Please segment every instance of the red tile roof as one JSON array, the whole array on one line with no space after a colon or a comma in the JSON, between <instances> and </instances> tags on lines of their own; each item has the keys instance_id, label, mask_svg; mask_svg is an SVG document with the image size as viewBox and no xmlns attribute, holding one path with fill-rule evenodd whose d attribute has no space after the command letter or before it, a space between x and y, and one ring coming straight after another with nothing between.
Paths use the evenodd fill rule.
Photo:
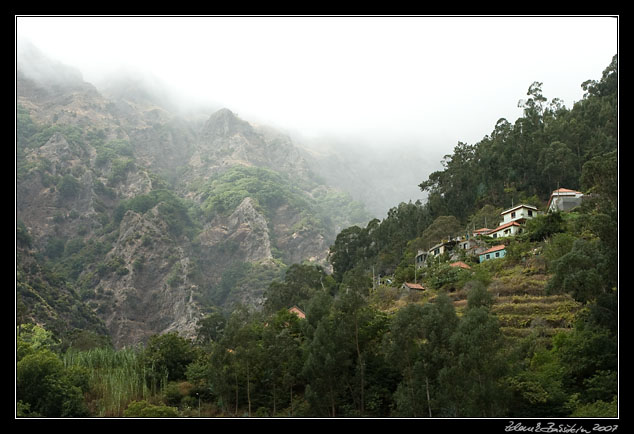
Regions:
<instances>
[{"instance_id":1,"label":"red tile roof","mask_svg":"<svg viewBox=\"0 0 634 434\"><path fill-rule=\"evenodd\" d=\"M493 233L504 229L511 226L518 226L519 228L520 224L516 221L512 221L510 222L500 226L495 229L491 230L490 233Z\"/></svg>"},{"instance_id":2,"label":"red tile roof","mask_svg":"<svg viewBox=\"0 0 634 434\"><path fill-rule=\"evenodd\" d=\"M560 188L558 189L553 191L552 194L559 193L569 193L582 194L581 192L564 188Z\"/></svg>"},{"instance_id":3,"label":"red tile roof","mask_svg":"<svg viewBox=\"0 0 634 434\"><path fill-rule=\"evenodd\" d=\"M451 263L450 266L454 267L458 267L466 269L470 269L471 267L467 264L461 261L456 261L458 262Z\"/></svg>"},{"instance_id":4,"label":"red tile roof","mask_svg":"<svg viewBox=\"0 0 634 434\"><path fill-rule=\"evenodd\" d=\"M405 282L404 285L408 287L410 289L425 290L425 289L422 285L418 284Z\"/></svg>"},{"instance_id":5,"label":"red tile roof","mask_svg":"<svg viewBox=\"0 0 634 434\"><path fill-rule=\"evenodd\" d=\"M480 255L490 253L501 250L505 249L506 246L502 244L503 245L497 245L492 247L484 252L480 253L482 254Z\"/></svg>"},{"instance_id":6,"label":"red tile roof","mask_svg":"<svg viewBox=\"0 0 634 434\"><path fill-rule=\"evenodd\" d=\"M288 311L295 314L300 318L305 318L305 314L301 309L296 306L294 306L290 308L289 307Z\"/></svg>"},{"instance_id":7,"label":"red tile roof","mask_svg":"<svg viewBox=\"0 0 634 434\"><path fill-rule=\"evenodd\" d=\"M491 231L491 229L487 228L479 228L481 229L474 230L473 233L476 234L485 234Z\"/></svg>"}]
</instances>

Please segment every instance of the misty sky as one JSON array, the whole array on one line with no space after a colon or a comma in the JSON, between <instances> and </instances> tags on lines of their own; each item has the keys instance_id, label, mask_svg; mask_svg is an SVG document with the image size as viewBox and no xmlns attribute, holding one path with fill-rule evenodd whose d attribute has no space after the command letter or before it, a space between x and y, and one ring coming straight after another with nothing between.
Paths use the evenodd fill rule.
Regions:
<instances>
[{"instance_id":1,"label":"misty sky","mask_svg":"<svg viewBox=\"0 0 634 434\"><path fill-rule=\"evenodd\" d=\"M421 145L421 151L440 156L451 152L458 141L474 144L492 131L497 120L503 116L513 123L522 113L517 106L533 81L540 81L545 98L560 98L568 108L584 95L580 84L589 79L598 80L618 49L617 19L608 17L93 17L16 17L16 37L26 37L51 57L80 69L86 81L95 83L108 73L122 68L148 71L186 96L220 103L245 119L267 123L312 137L323 135L370 139L385 146L400 140Z\"/></svg>"}]
</instances>

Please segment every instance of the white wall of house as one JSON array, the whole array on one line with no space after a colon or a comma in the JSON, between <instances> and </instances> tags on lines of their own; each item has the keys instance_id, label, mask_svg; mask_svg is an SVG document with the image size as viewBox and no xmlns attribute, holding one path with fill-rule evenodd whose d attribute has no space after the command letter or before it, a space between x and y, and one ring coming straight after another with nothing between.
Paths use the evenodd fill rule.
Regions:
<instances>
[{"instance_id":1,"label":"white wall of house","mask_svg":"<svg viewBox=\"0 0 634 434\"><path fill-rule=\"evenodd\" d=\"M570 193L563 193L551 196L551 199L549 205L549 212L562 211L567 211L581 204L583 196L583 194L576 192Z\"/></svg>"},{"instance_id":2,"label":"white wall of house","mask_svg":"<svg viewBox=\"0 0 634 434\"><path fill-rule=\"evenodd\" d=\"M507 227L490 233L489 235L494 238L513 236L519 233L520 231L520 227L515 225L511 225Z\"/></svg>"},{"instance_id":3,"label":"white wall of house","mask_svg":"<svg viewBox=\"0 0 634 434\"><path fill-rule=\"evenodd\" d=\"M418 252L415 258L415 264L416 268L420 268L426 266L426 261L428 256L428 252L426 251L418 250Z\"/></svg>"},{"instance_id":4,"label":"white wall of house","mask_svg":"<svg viewBox=\"0 0 634 434\"><path fill-rule=\"evenodd\" d=\"M507 223L521 219L528 219L532 218L536 216L538 212L537 208L531 206L525 205L519 205L501 213L503 220L500 224L500 226Z\"/></svg>"}]
</instances>

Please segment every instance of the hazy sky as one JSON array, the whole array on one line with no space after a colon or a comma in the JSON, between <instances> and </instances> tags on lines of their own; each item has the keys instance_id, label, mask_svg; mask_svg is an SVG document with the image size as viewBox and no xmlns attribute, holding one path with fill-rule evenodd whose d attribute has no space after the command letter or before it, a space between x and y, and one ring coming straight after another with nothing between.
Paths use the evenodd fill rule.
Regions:
<instances>
[{"instance_id":1,"label":"hazy sky","mask_svg":"<svg viewBox=\"0 0 634 434\"><path fill-rule=\"evenodd\" d=\"M416 142L441 155L450 152L458 141L475 143L491 132L501 116L513 123L522 112L517 106L533 81L543 82L542 92L547 99L560 98L568 108L583 96L582 81L599 78L618 48L618 19L606 17L467 17L16 17L16 36L25 36L51 57L80 69L86 81L96 82L103 74L123 67L145 69L186 95L219 102L247 120L257 120L300 132L305 136L332 135L373 138L376 142L388 144L396 138Z\"/></svg>"}]
</instances>

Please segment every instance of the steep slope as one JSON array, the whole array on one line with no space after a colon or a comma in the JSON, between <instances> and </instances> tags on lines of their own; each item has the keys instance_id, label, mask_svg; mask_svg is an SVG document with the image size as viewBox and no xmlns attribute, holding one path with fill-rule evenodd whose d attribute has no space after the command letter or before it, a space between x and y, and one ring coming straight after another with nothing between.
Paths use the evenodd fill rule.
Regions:
<instances>
[{"instance_id":1,"label":"steep slope","mask_svg":"<svg viewBox=\"0 0 634 434\"><path fill-rule=\"evenodd\" d=\"M16 218L30 240L34 261L52 271L77 297L76 302L98 316L117 347L143 342L153 334L175 331L190 337L195 336L197 320L210 308L231 309L237 302L259 307L264 289L292 263L310 261L326 266L327 249L339 229L369 219L361 206L337 189L324 185L311 171L291 139L269 128L252 126L227 109L216 110L203 122L180 116L160 105L162 100L139 88L137 92L113 88L103 93L83 81L79 72L46 59L32 47L18 62L16 77L17 112L16 175ZM32 304L27 303L25 316L44 324L49 320L35 311Z\"/></svg>"},{"instance_id":2,"label":"steep slope","mask_svg":"<svg viewBox=\"0 0 634 434\"><path fill-rule=\"evenodd\" d=\"M46 323L49 330L59 335L71 333L76 329L100 335L107 335L107 330L105 324L92 309L87 306L74 288L50 270L42 266L31 247L31 239L26 232L24 227L18 227L16 241L16 319L18 324L31 322L40 323Z\"/></svg>"}]
</instances>

